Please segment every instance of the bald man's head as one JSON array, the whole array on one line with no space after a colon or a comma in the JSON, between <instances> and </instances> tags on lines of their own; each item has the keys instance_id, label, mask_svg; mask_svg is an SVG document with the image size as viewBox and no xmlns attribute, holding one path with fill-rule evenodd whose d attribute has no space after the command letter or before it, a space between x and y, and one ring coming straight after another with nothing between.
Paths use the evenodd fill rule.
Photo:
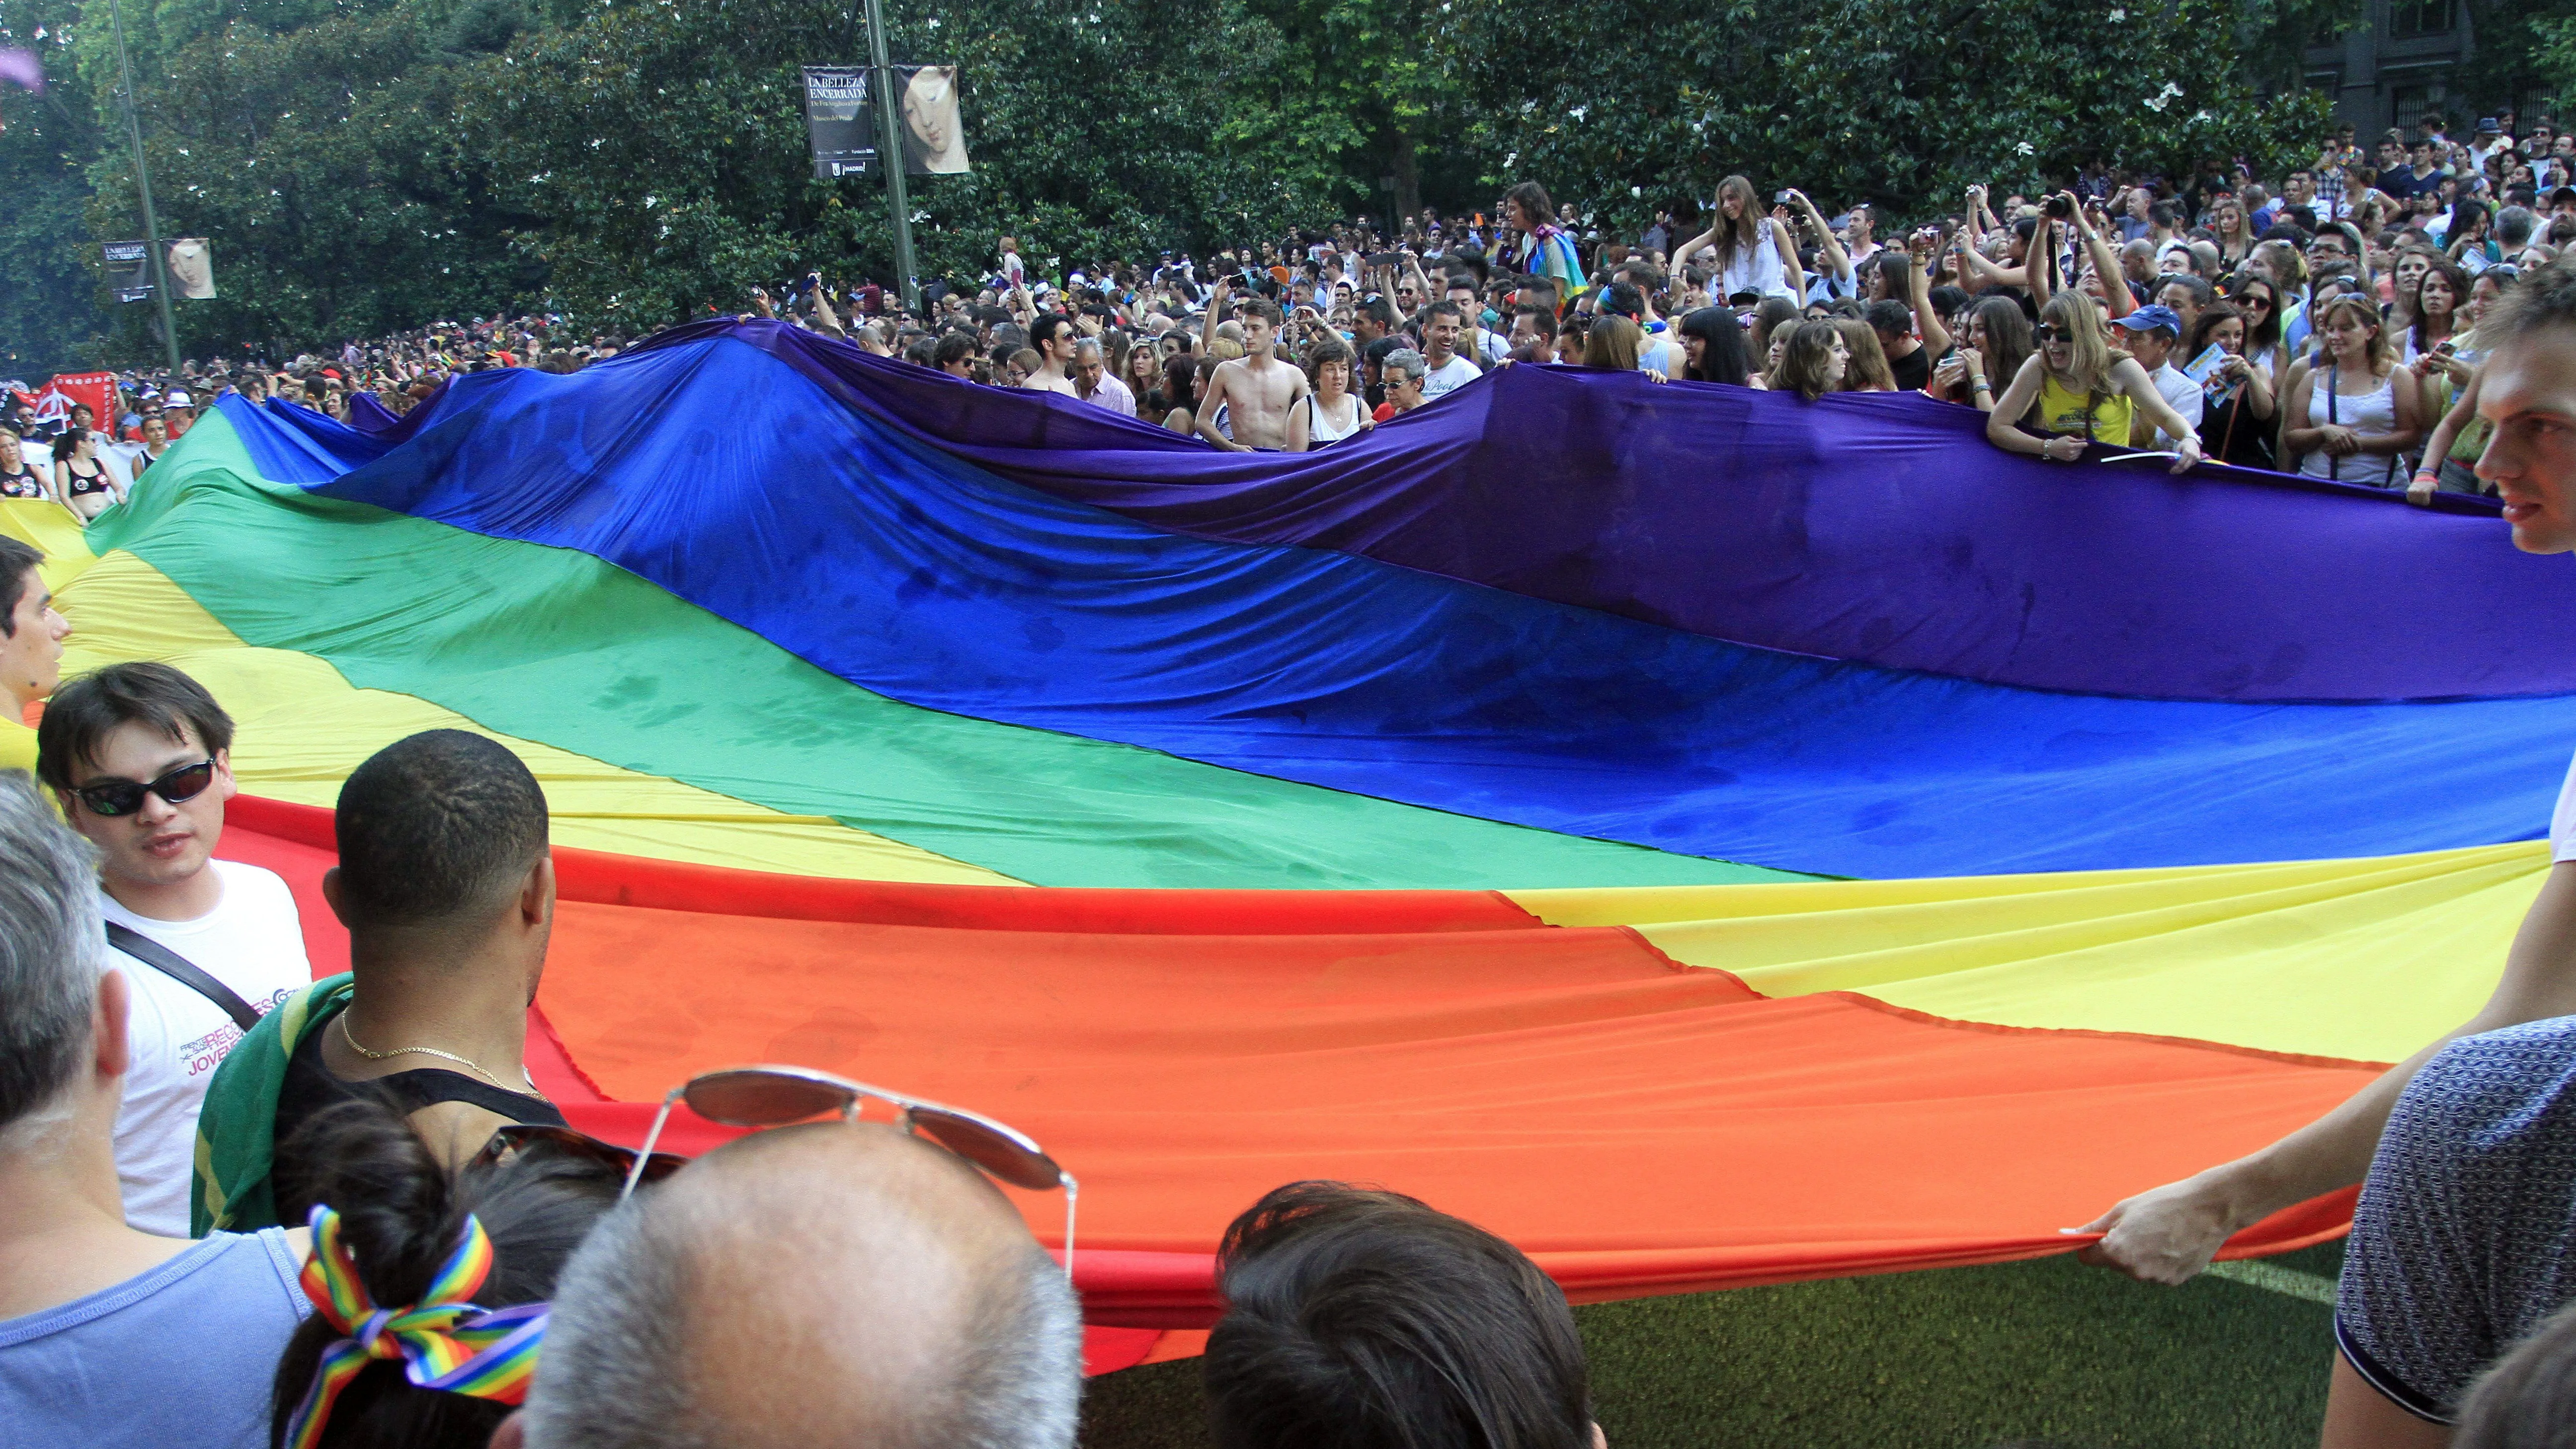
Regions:
<instances>
[{"instance_id":1,"label":"bald man's head","mask_svg":"<svg viewBox=\"0 0 2576 1449\"><path fill-rule=\"evenodd\" d=\"M525 1418L530 1449L671 1449L702 1445L989 1449L1059 1449L1072 1443L1081 1381L1079 1308L1062 1275L1000 1192L959 1157L889 1128L828 1123L757 1133L717 1150L610 1216L568 1265L556 1294L543 1363Z\"/></svg>"}]
</instances>

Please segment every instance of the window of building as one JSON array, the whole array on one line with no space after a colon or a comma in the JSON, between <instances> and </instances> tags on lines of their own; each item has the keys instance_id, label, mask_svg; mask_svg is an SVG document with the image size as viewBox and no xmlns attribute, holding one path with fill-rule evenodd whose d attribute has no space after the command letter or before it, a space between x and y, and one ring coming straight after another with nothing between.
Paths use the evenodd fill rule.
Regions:
<instances>
[{"instance_id":1,"label":"window of building","mask_svg":"<svg viewBox=\"0 0 2576 1449\"><path fill-rule=\"evenodd\" d=\"M2454 0L2393 0L2389 8L2389 30L2392 38L2408 38L2448 33L2454 26Z\"/></svg>"}]
</instances>

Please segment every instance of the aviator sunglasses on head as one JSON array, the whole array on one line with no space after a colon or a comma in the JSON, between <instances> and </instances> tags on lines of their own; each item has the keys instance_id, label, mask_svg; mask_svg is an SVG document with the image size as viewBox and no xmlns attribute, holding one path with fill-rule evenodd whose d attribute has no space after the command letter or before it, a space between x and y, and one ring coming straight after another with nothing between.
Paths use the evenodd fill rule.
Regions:
<instances>
[{"instance_id":1,"label":"aviator sunglasses on head","mask_svg":"<svg viewBox=\"0 0 2576 1449\"><path fill-rule=\"evenodd\" d=\"M212 782L215 764L211 758L197 763L174 768L148 783L112 779L76 787L72 791L90 811L103 817L123 817L142 808L147 791L176 806L200 795Z\"/></svg>"},{"instance_id":2,"label":"aviator sunglasses on head","mask_svg":"<svg viewBox=\"0 0 2576 1449\"><path fill-rule=\"evenodd\" d=\"M824 1072L799 1067L764 1065L720 1070L699 1075L669 1092L632 1163L622 1197L642 1181L656 1179L672 1169L656 1167L670 1156L652 1151L675 1105L684 1101L700 1118L726 1125L758 1128L788 1125L832 1113L854 1123L865 1100L882 1100L897 1109L894 1125L955 1154L998 1181L1032 1191L1065 1191L1064 1268L1071 1281L1078 1184L1031 1139L1012 1128L978 1114L877 1088Z\"/></svg>"}]
</instances>

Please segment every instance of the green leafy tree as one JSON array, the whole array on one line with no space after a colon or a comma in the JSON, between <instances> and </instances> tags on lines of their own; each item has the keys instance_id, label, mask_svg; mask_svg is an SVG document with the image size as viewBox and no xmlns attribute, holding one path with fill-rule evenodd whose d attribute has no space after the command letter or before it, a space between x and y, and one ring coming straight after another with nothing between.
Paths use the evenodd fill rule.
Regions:
<instances>
[{"instance_id":1,"label":"green leafy tree","mask_svg":"<svg viewBox=\"0 0 2576 1449\"><path fill-rule=\"evenodd\" d=\"M518 218L494 208L485 171L454 144L457 81L506 46L524 20L489 5L414 2L328 15L280 33L240 17L155 59L156 83L147 93L146 147L163 234L213 239L219 297L209 301L175 301L183 351L198 356L254 344L273 354L397 329L437 315L497 310L537 280L509 251L503 231ZM100 161L91 219L96 230L135 232L127 152L112 148ZM132 308L121 334L131 353L150 356L151 309Z\"/></svg>"},{"instance_id":2,"label":"green leafy tree","mask_svg":"<svg viewBox=\"0 0 2576 1449\"><path fill-rule=\"evenodd\" d=\"M83 214L90 195L87 168L101 146L99 119L82 86L65 31L77 9L70 3L30 5L12 3L0 28L0 46L32 48L42 59L49 85L41 94L0 87L0 230L0 371L0 375L34 382L54 372L83 368L98 355L110 321L100 303L96 274L85 262L90 235Z\"/></svg>"},{"instance_id":3,"label":"green leafy tree","mask_svg":"<svg viewBox=\"0 0 2576 1449\"><path fill-rule=\"evenodd\" d=\"M2493 114L2496 107L2512 98L2536 90L2555 99L2557 118L2566 119L2568 103L2576 100L2576 0L2474 0L2466 6L2475 28L2477 48L2470 62L2455 79L2454 92L2480 114ZM2526 129L2535 115L2523 114L2519 119Z\"/></svg>"},{"instance_id":4,"label":"green leafy tree","mask_svg":"<svg viewBox=\"0 0 2576 1449\"><path fill-rule=\"evenodd\" d=\"M522 253L546 264L550 299L586 321L615 316L648 326L712 306L738 308L748 287L804 273L892 275L891 238L880 177L813 180L807 155L798 64L847 62L862 46L854 14L832 0L602 0L570 27L530 37L476 77L462 105L458 132L467 151L491 157L499 200L533 221L513 234ZM1229 0L1105 0L1034 10L993 0L960 0L933 8L899 8L889 21L898 58L960 66L971 175L912 178L913 222L922 275L975 276L991 265L999 235L1016 234L1024 255L1062 267L1258 235L1328 214L1329 188L1294 164L1295 136L1283 134L1266 76L1283 51L1279 33Z\"/></svg>"},{"instance_id":5,"label":"green leafy tree","mask_svg":"<svg viewBox=\"0 0 2576 1449\"><path fill-rule=\"evenodd\" d=\"M1612 0L1569 31L1556 15L1498 0L1459 0L1474 10L1458 28L1462 67L1486 108L1485 136L1504 157L1498 181L1535 176L1557 193L1602 200L1608 222L1631 226L1657 206L1708 198L1725 174L1746 173L1764 191L1795 184L1831 206L1867 199L1905 215L1952 209L1969 182L2029 190L2094 158L2178 174L2200 157L2245 157L2266 171L2305 154L2328 123L2325 99L2302 91L2266 101L2246 77L2235 44L2234 11L2212 0L2132 0L2077 12L2038 0L1965 0L1933 11L1877 0L1742 0L1678 14L1635 0Z\"/></svg>"},{"instance_id":6,"label":"green leafy tree","mask_svg":"<svg viewBox=\"0 0 2576 1449\"><path fill-rule=\"evenodd\" d=\"M1468 138L1473 115L1457 74L1458 47L1450 40L1452 5L1441 0L1253 0L1255 13L1294 43L1284 46L1271 77L1278 96L1270 123L1282 126L1299 143L1283 163L1306 186L1327 191L1348 210L1374 214L1390 204L1399 216L1418 214L1427 194L1455 204L1480 199L1476 173L1484 155ZM1391 179L1391 189L1380 191L1379 178Z\"/></svg>"}]
</instances>

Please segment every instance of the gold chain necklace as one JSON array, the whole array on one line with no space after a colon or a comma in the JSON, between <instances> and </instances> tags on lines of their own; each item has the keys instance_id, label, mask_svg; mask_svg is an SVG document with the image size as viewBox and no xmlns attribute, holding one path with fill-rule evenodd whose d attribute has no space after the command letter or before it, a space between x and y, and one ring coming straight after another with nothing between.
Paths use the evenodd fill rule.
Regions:
<instances>
[{"instance_id":1,"label":"gold chain necklace","mask_svg":"<svg viewBox=\"0 0 2576 1449\"><path fill-rule=\"evenodd\" d=\"M462 1056L434 1048L417 1046L380 1051L370 1050L356 1041L347 1024L347 1012L344 1008L338 1018L341 1035L348 1047L369 1061L380 1061L407 1054L427 1055L464 1066L500 1090L516 1092L476 1063ZM523 1064L522 1072L526 1082L528 1094L541 1101L551 1102L538 1088Z\"/></svg>"}]
</instances>

